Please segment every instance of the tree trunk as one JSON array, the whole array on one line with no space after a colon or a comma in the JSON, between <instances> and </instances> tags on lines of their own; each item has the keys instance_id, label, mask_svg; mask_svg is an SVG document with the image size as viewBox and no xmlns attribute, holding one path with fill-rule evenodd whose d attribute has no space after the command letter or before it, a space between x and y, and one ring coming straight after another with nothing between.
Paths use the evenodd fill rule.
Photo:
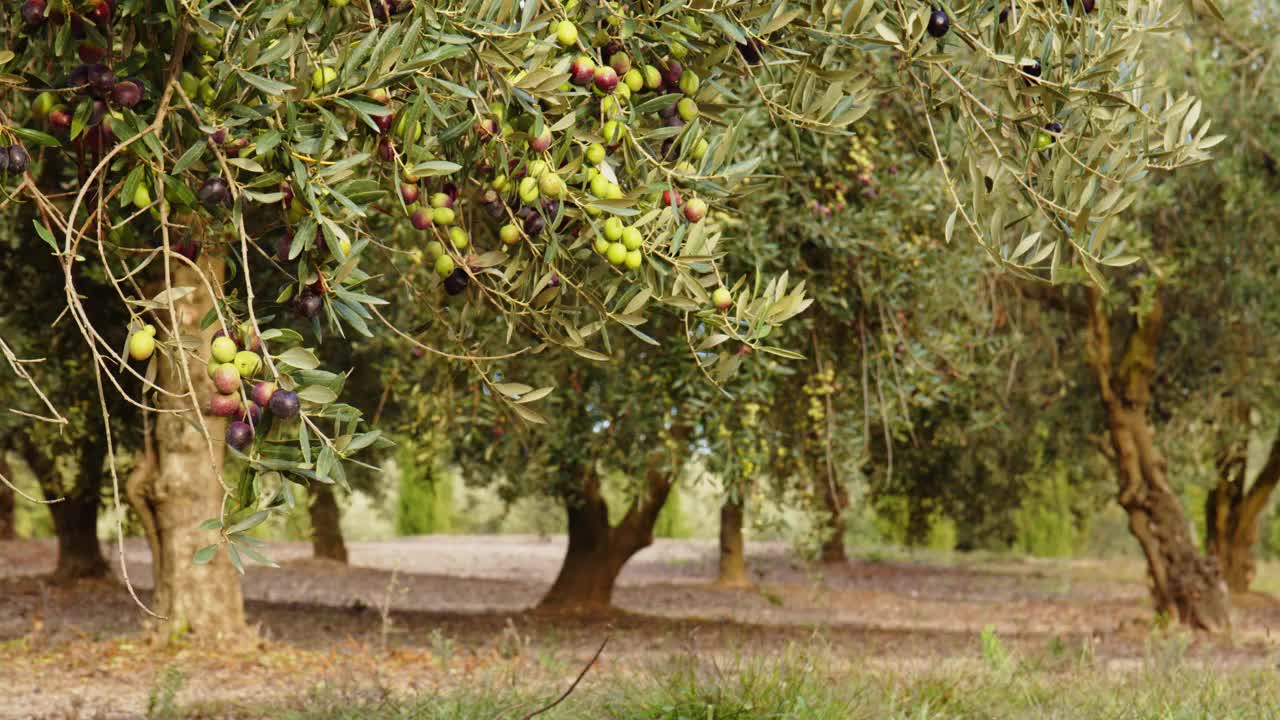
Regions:
<instances>
[{"instance_id":1,"label":"tree trunk","mask_svg":"<svg viewBox=\"0 0 1280 720\"><path fill-rule=\"evenodd\" d=\"M1280 435L1273 440L1267 460L1246 492L1247 455L1248 433L1242 440L1237 437L1225 445L1218 458L1219 482L1206 499L1206 544L1208 552L1220 563L1228 587L1232 593L1247 593L1256 573L1256 560L1253 552L1259 536L1259 519L1280 479Z\"/></svg>"},{"instance_id":2,"label":"tree trunk","mask_svg":"<svg viewBox=\"0 0 1280 720\"><path fill-rule=\"evenodd\" d=\"M103 463L106 454L105 439L100 435L89 433L80 444L75 480L68 489L56 461L57 457L68 449L55 445L35 445L28 439L20 442L22 456L35 476L48 505L58 542L58 554L53 580L59 583L69 583L80 579L106 577L109 571L97 535L97 524Z\"/></svg>"},{"instance_id":3,"label":"tree trunk","mask_svg":"<svg viewBox=\"0 0 1280 720\"><path fill-rule=\"evenodd\" d=\"M215 643L232 641L246 630L240 581L223 547L208 564L196 564L192 558L199 548L219 541L216 533L198 528L203 521L220 516L224 498L222 479L225 421L210 416L206 410L213 386L205 370L211 338L217 327L200 330L200 322L213 303L199 274L185 264L173 263L172 286L192 286L196 290L175 302L181 335L188 337L198 360L187 353L185 363L175 355L160 360L157 384L178 397L157 394L156 403L164 412L154 415L154 431L128 483L129 499L144 525L151 550L155 583L154 611L165 618L158 630L162 638L172 641L187 635L200 642ZM204 255L199 264L213 286L219 286L226 272L223 260ZM167 309L157 313L167 330L171 321ZM188 393L188 376L197 396L194 400ZM194 406L200 406L202 416L195 415ZM202 420L208 437L199 426Z\"/></svg>"},{"instance_id":4,"label":"tree trunk","mask_svg":"<svg viewBox=\"0 0 1280 720\"><path fill-rule=\"evenodd\" d=\"M1199 555L1178 497L1168 480L1166 459L1155 443L1155 432L1147 417L1151 397L1150 386L1156 370L1156 349L1163 323L1163 307L1158 294L1151 310L1129 336L1123 357L1113 364L1109 320L1099 289L1089 288L1088 353L1108 422L1110 454L1119 479L1118 501L1128 514L1130 530L1139 542L1146 558L1154 607L1190 627L1213 632L1230 630L1229 608L1225 584L1216 558Z\"/></svg>"},{"instance_id":5,"label":"tree trunk","mask_svg":"<svg viewBox=\"0 0 1280 720\"><path fill-rule=\"evenodd\" d=\"M848 561L845 546L845 513L849 503L847 491L837 478L828 473L820 473L822 487L820 493L827 516L826 526L820 552L821 563L832 565L845 565Z\"/></svg>"},{"instance_id":6,"label":"tree trunk","mask_svg":"<svg viewBox=\"0 0 1280 720\"><path fill-rule=\"evenodd\" d=\"M16 540L16 494L6 485L0 482L0 541ZM0 474L12 482L12 473L8 464L5 451L0 448Z\"/></svg>"},{"instance_id":7,"label":"tree trunk","mask_svg":"<svg viewBox=\"0 0 1280 720\"><path fill-rule=\"evenodd\" d=\"M746 587L749 583L746 572L743 530L744 509L742 497L727 497L722 505L720 512L719 545L719 570L717 584L726 587Z\"/></svg>"},{"instance_id":8,"label":"tree trunk","mask_svg":"<svg viewBox=\"0 0 1280 720\"><path fill-rule=\"evenodd\" d=\"M553 585L540 602L539 608L563 612L603 612L611 609L612 594L617 578L626 562L638 551L652 544L654 527L658 515L669 494L675 475L675 470L662 470L653 465L646 474L646 485L641 495L633 501L626 515L616 527L609 524L607 500L601 495L599 477L593 468L587 471L579 489L565 498L568 521L568 548L561 568Z\"/></svg>"},{"instance_id":9,"label":"tree trunk","mask_svg":"<svg viewBox=\"0 0 1280 720\"><path fill-rule=\"evenodd\" d=\"M96 489L91 493L72 492L65 495L63 500L49 505L58 541L57 565L53 575L54 582L64 583L86 578L100 578L108 575L108 566L103 555L97 533L97 522L100 499Z\"/></svg>"},{"instance_id":10,"label":"tree trunk","mask_svg":"<svg viewBox=\"0 0 1280 720\"><path fill-rule=\"evenodd\" d=\"M311 487L314 498L310 506L310 515L313 537L313 553L315 557L333 560L346 564L348 560L348 555L340 525L340 510L331 485L315 482Z\"/></svg>"}]
</instances>

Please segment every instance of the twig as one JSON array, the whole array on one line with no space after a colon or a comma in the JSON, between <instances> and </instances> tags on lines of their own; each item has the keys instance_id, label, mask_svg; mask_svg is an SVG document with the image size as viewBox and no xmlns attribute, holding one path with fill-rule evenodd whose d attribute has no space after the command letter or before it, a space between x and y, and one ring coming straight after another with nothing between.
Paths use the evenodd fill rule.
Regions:
<instances>
[{"instance_id":1,"label":"twig","mask_svg":"<svg viewBox=\"0 0 1280 720\"><path fill-rule=\"evenodd\" d=\"M560 704L570 696L588 672L594 665L602 653L610 639L607 635L593 656L583 668L571 685L567 688L565 692L554 701L549 704L531 712L521 718L521 720L530 720L535 717L551 710Z\"/></svg>"}]
</instances>

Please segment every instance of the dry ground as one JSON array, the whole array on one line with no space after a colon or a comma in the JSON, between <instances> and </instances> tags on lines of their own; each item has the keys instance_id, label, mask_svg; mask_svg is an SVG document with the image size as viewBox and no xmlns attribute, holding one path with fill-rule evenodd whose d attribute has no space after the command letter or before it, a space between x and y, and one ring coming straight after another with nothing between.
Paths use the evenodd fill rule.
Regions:
<instances>
[{"instance_id":1,"label":"dry ground","mask_svg":"<svg viewBox=\"0 0 1280 720\"><path fill-rule=\"evenodd\" d=\"M632 560L623 573L615 600L624 613L602 618L549 617L527 612L555 576L564 538L439 536L352 544L350 567L310 559L307 544L277 544L271 553L284 567L250 569L245 579L248 616L259 632L252 646L214 656L189 649L157 651L144 645L143 618L122 587L109 581L54 588L43 579L55 560L50 540L0 544L0 717L140 717L166 668L180 669L186 677L179 699L298 695L322 686L400 692L447 686L486 671L560 680L574 672L607 634L612 642L598 672L656 662L674 653L760 653L795 644L814 644L850 664L931 665L945 659L980 657L979 633L988 625L1027 662L1052 662L1068 657L1130 668L1157 654L1174 652L1208 664L1273 664L1277 656L1272 627L1280 633L1280 601L1260 594L1238 599L1233 640L1228 642L1194 638L1154 640L1140 566L1131 561L1059 561L979 557L859 559L842 568L818 568L796 561L786 545L753 544L749 559L757 585L747 589L714 588L716 549L713 542L661 540ZM150 587L149 558L144 544L129 544L130 573L140 588Z\"/></svg>"}]
</instances>

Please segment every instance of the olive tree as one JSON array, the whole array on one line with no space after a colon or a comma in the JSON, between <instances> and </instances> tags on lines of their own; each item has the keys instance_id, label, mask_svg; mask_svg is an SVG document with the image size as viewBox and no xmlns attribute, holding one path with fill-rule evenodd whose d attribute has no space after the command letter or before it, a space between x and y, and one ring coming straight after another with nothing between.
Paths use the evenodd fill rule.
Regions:
<instances>
[{"instance_id":1,"label":"olive tree","mask_svg":"<svg viewBox=\"0 0 1280 720\"><path fill-rule=\"evenodd\" d=\"M901 92L917 101L951 209L943 236L965 238L1014 271L1101 280L1100 266L1126 263L1125 248L1107 233L1149 170L1202 161L1212 141L1193 97L1170 97L1144 64L1147 39L1169 29L1176 13L1160 2L934 9L869 0L797 4L738 0L708 6L488 0L406 3L156 4L147 0L28 0L6 12L0 130L6 144L5 206L37 208L21 248L53 256L63 278L59 308L91 354L113 481L120 470L105 396L118 393L145 409L128 494L147 531L156 568L156 609L165 634L233 638L245 626L236 573L247 558L267 562L246 531L292 505L290 482L341 481L362 450L386 441L343 396L344 369L320 367L315 344L386 333L473 371L497 407L528 424L546 420L504 367L518 359L609 363L604 327L665 344L686 342L691 323L755 351L771 345L773 328L808 300L775 279L730 274L722 261L742 252L729 228L702 220L757 167L734 120L744 106L761 106L779 123L804 130L839 133L872 110L879 93ZM88 314L79 288L88 266L103 274L131 318L127 326L100 327ZM466 327L481 315L509 341L503 352L477 355ZM419 324L393 324L383 308L404 301L420 312ZM445 295L466 297L464 308L446 312L435 304ZM425 283L405 270L426 265L437 277ZM226 456L235 458L235 477L223 477ZM713 361L732 370L734 349ZM896 71L877 75L878 58Z\"/></svg>"}]
</instances>

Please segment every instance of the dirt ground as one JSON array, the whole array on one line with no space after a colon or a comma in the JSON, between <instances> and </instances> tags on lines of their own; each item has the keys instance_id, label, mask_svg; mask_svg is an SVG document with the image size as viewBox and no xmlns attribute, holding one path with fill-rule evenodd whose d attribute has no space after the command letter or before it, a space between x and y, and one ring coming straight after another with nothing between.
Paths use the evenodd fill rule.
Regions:
<instances>
[{"instance_id":1,"label":"dirt ground","mask_svg":"<svg viewBox=\"0 0 1280 720\"><path fill-rule=\"evenodd\" d=\"M611 644L599 668L632 666L680 653L756 653L791 646L811 646L845 662L901 665L980 656L979 634L988 626L1025 658L1081 655L1122 668L1140 663L1163 646L1153 646L1148 603L1138 564L1128 561L956 558L941 560L863 558L837 569L806 565L783 544L752 543L748 557L755 585L744 590L713 587L717 549L712 541L660 540L634 558L624 571L614 600L622 612L601 618L549 617L528 611L555 577L565 539L524 536L436 536L350 544L350 566L310 559L309 544L275 544L270 554L283 568L250 568L244 580L248 614L258 638L243 649L212 655L188 648L157 650L145 645L143 616L117 582L97 582L61 588L46 583L56 552L51 540L0 544L0 718L141 717L169 667L184 673L180 701L299 695L322 688L363 686L381 692L419 691L456 682L485 668L542 675L554 681L574 674L606 635ZM1280 631L1280 600L1261 594L1238 599L1230 641L1188 638L1177 652L1206 663L1275 663L1278 649L1271 628ZM149 600L149 554L142 542L128 544L130 576Z\"/></svg>"}]
</instances>

